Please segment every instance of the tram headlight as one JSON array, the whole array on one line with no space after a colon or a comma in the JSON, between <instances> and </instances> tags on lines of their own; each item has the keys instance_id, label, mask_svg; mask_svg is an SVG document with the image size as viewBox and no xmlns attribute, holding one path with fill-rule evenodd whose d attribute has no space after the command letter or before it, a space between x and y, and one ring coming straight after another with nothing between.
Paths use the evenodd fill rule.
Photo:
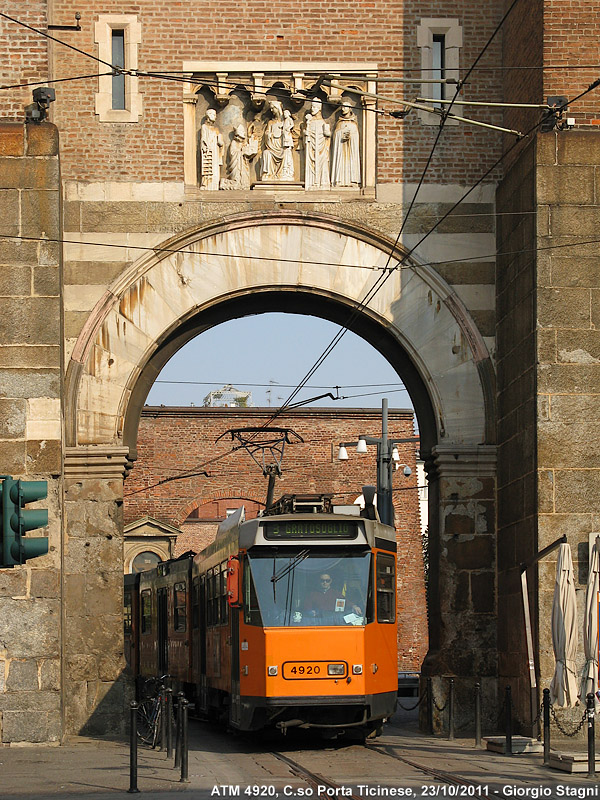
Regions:
<instances>
[{"instance_id":1,"label":"tram headlight","mask_svg":"<svg viewBox=\"0 0 600 800\"><path fill-rule=\"evenodd\" d=\"M275 666L268 666L268 675L271 676L277 676L278 672L278 668L275 664Z\"/></svg>"},{"instance_id":2,"label":"tram headlight","mask_svg":"<svg viewBox=\"0 0 600 800\"><path fill-rule=\"evenodd\" d=\"M360 664L356 664L352 666L352 673L355 675L359 675L363 674L363 666Z\"/></svg>"},{"instance_id":3,"label":"tram headlight","mask_svg":"<svg viewBox=\"0 0 600 800\"><path fill-rule=\"evenodd\" d=\"M333 676L344 676L346 673L346 665L342 663L336 664L328 664L328 675Z\"/></svg>"}]
</instances>

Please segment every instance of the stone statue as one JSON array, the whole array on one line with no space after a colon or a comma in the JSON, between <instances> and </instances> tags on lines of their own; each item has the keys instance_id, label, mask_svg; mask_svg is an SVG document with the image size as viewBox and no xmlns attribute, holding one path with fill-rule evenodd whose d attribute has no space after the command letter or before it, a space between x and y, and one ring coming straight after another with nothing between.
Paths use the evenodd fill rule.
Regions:
<instances>
[{"instance_id":1,"label":"stone statue","mask_svg":"<svg viewBox=\"0 0 600 800\"><path fill-rule=\"evenodd\" d=\"M294 145L293 133L294 127L294 120L289 110L285 109L283 112L283 122L282 143L284 151L282 169L282 180L289 181L294 181L294 176L293 151Z\"/></svg>"},{"instance_id":2,"label":"stone statue","mask_svg":"<svg viewBox=\"0 0 600 800\"><path fill-rule=\"evenodd\" d=\"M223 162L223 152L224 146L223 139L216 125L216 109L209 108L206 112L206 117L200 128L200 158L201 166L200 173L201 177L200 187L204 189L218 190L220 186L220 169Z\"/></svg>"},{"instance_id":3,"label":"stone statue","mask_svg":"<svg viewBox=\"0 0 600 800\"><path fill-rule=\"evenodd\" d=\"M227 177L221 181L221 189L250 189L250 164L252 160L258 153L258 142L252 134L248 140L246 130L243 124L239 124L234 130L234 135L229 147L226 167Z\"/></svg>"},{"instance_id":4,"label":"stone statue","mask_svg":"<svg viewBox=\"0 0 600 800\"><path fill-rule=\"evenodd\" d=\"M269 111L271 115L264 132L263 147L261 166L261 179L265 181L284 181L284 166L286 155L286 149L291 155L291 150L284 147L284 116L281 102L272 99L269 103Z\"/></svg>"},{"instance_id":5,"label":"stone statue","mask_svg":"<svg viewBox=\"0 0 600 800\"><path fill-rule=\"evenodd\" d=\"M348 103L343 103L341 107L337 122L334 131L331 176L331 182L334 187L360 187L361 178L359 132L356 116Z\"/></svg>"},{"instance_id":6,"label":"stone statue","mask_svg":"<svg viewBox=\"0 0 600 800\"><path fill-rule=\"evenodd\" d=\"M310 112L306 114L304 130L305 164L305 189L311 189L330 188L330 179L329 175L330 167L329 159L331 132L329 124L324 121L321 114L321 102L316 100L312 102Z\"/></svg>"}]
</instances>

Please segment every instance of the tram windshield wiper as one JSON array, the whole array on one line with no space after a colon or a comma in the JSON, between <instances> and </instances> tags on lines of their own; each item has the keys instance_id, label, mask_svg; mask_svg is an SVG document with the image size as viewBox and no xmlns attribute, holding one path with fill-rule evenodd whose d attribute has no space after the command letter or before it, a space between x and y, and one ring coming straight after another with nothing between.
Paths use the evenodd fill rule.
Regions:
<instances>
[{"instance_id":1,"label":"tram windshield wiper","mask_svg":"<svg viewBox=\"0 0 600 800\"><path fill-rule=\"evenodd\" d=\"M310 553L309 548L301 551L278 571L271 576L270 580L274 584L291 572L296 566L307 558Z\"/></svg>"},{"instance_id":2,"label":"tram windshield wiper","mask_svg":"<svg viewBox=\"0 0 600 800\"><path fill-rule=\"evenodd\" d=\"M310 549L305 549L300 552L277 572L275 572L275 567L277 556L274 557L274 573L271 578L273 589L273 600L275 604L277 602L276 595L276 585L279 580L292 572L298 564L305 560L310 554Z\"/></svg>"}]
</instances>

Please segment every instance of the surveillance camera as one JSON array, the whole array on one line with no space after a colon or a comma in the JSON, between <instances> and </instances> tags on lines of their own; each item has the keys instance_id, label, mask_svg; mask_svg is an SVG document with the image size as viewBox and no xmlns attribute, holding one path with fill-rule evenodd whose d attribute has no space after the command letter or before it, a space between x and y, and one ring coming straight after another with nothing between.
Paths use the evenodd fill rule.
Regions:
<instances>
[{"instance_id":1,"label":"surveillance camera","mask_svg":"<svg viewBox=\"0 0 600 800\"><path fill-rule=\"evenodd\" d=\"M44 119L45 113L43 110L41 110L37 103L33 103L25 107L25 117L27 122L40 122Z\"/></svg>"},{"instance_id":2,"label":"surveillance camera","mask_svg":"<svg viewBox=\"0 0 600 800\"><path fill-rule=\"evenodd\" d=\"M405 477L409 477L412 473L412 471L410 467L408 466L404 466L403 471L403 473Z\"/></svg>"},{"instance_id":3,"label":"surveillance camera","mask_svg":"<svg viewBox=\"0 0 600 800\"><path fill-rule=\"evenodd\" d=\"M55 101L56 97L54 88L48 87L39 87L33 90L33 98L34 102L47 107L50 103Z\"/></svg>"}]
</instances>

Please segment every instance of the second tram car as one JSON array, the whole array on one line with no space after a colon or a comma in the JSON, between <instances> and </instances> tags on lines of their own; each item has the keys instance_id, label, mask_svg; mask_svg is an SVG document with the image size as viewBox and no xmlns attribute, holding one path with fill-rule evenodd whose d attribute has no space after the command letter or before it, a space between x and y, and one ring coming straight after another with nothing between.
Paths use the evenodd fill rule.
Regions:
<instances>
[{"instance_id":1,"label":"second tram car","mask_svg":"<svg viewBox=\"0 0 600 800\"><path fill-rule=\"evenodd\" d=\"M140 577L140 673L149 674L171 673L193 694L197 709L207 715L221 718L234 728L247 732L273 726L283 731L293 727L314 728L329 736L354 733L362 737L379 733L383 721L395 711L397 691L396 573L395 530L374 519L333 513L330 496L285 496L263 516L246 522L242 508L222 523L214 542L199 554L162 564ZM176 612L182 605L185 585L186 627L176 632ZM178 633L177 646L170 640Z\"/></svg>"}]
</instances>

